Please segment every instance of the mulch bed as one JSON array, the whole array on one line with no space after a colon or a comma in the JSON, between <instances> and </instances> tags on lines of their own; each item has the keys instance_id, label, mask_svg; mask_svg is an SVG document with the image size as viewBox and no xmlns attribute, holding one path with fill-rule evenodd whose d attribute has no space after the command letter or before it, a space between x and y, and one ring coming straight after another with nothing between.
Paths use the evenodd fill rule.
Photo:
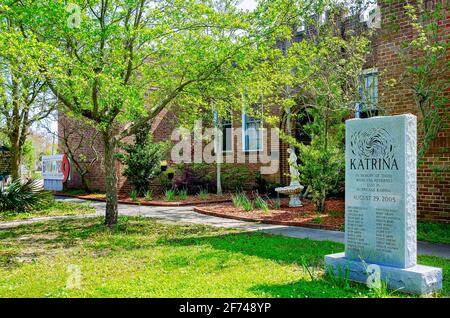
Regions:
<instances>
[{"instance_id":1,"label":"mulch bed","mask_svg":"<svg viewBox=\"0 0 450 318\"><path fill-rule=\"evenodd\" d=\"M119 195L118 200L119 203L126 204L148 206L179 206L200 205L221 203L230 202L231 200L231 194L223 195L209 194L208 199L202 200L197 196L189 195L187 199L183 200L165 201L163 197L157 197L151 201L147 201L143 198L139 198L135 201L125 195ZM71 197L88 200L105 202L105 194L101 193L81 194L76 195L60 192L56 193L56 195Z\"/></svg>"},{"instance_id":2,"label":"mulch bed","mask_svg":"<svg viewBox=\"0 0 450 318\"><path fill-rule=\"evenodd\" d=\"M197 196L189 195L187 199L182 201L165 201L163 197L157 197L151 201L147 201L143 198L139 198L135 201L125 195L119 195L118 203L147 206L190 206L195 205L194 211L203 214L233 219L279 225L297 226L333 230L342 230L344 225L344 199L330 199L326 201L326 208L325 213L319 214L310 200L302 199L303 206L295 208L288 207L289 199L281 199L281 209L271 209L266 213L260 210L246 211L241 208L235 208L231 202L231 194L220 195L210 194L207 200L202 200ZM105 202L105 193L77 194L71 194L60 192L54 194L58 195L88 200Z\"/></svg>"},{"instance_id":3,"label":"mulch bed","mask_svg":"<svg viewBox=\"0 0 450 318\"><path fill-rule=\"evenodd\" d=\"M209 215L246 221L254 221L264 223L280 225L298 226L323 229L332 230L342 230L344 223L344 200L340 199L330 199L326 201L326 213L318 214L310 200L302 199L303 206L295 208L288 207L288 199L282 199L281 209L275 210L271 209L266 213L260 210L246 211L241 208L234 207L232 203L215 204L193 208L197 212Z\"/></svg>"}]
</instances>

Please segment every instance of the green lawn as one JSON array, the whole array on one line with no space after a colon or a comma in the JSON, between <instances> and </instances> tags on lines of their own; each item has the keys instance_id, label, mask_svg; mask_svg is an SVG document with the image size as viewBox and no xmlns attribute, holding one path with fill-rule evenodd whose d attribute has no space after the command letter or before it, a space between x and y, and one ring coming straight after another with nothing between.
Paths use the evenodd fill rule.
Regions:
<instances>
[{"instance_id":1,"label":"green lawn","mask_svg":"<svg viewBox=\"0 0 450 318\"><path fill-rule=\"evenodd\" d=\"M356 297L401 296L384 290L379 294L361 285L323 276L323 255L343 251L343 244L273 236L261 233L246 233L195 225L168 224L146 219L120 217L119 226L111 230L104 227L100 218L43 222L0 231L0 297ZM418 257L422 264L444 267L444 289L441 296L449 296L449 261L434 257ZM81 288L65 288L70 272L69 265L79 266L81 273Z\"/></svg>"},{"instance_id":2,"label":"green lawn","mask_svg":"<svg viewBox=\"0 0 450 318\"><path fill-rule=\"evenodd\" d=\"M437 223L427 222L418 222L417 227L417 239L421 241L427 241L435 243L441 243L450 244L450 224Z\"/></svg>"},{"instance_id":3,"label":"green lawn","mask_svg":"<svg viewBox=\"0 0 450 318\"><path fill-rule=\"evenodd\" d=\"M87 203L61 202L63 201L51 201L46 203L32 211L4 211L0 212L0 222L27 219L31 218L52 216L69 215L77 215L95 213L95 209Z\"/></svg>"}]
</instances>

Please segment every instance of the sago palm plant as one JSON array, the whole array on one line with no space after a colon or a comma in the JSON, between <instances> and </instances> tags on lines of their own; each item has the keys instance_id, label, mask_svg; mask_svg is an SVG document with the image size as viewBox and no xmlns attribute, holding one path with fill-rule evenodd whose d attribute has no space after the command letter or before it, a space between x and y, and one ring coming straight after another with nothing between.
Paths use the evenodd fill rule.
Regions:
<instances>
[{"instance_id":1,"label":"sago palm plant","mask_svg":"<svg viewBox=\"0 0 450 318\"><path fill-rule=\"evenodd\" d=\"M23 183L20 179L16 179L0 186L0 211L26 211L36 207L41 204L44 204L52 199L50 192L44 191L37 180L30 179Z\"/></svg>"}]
</instances>

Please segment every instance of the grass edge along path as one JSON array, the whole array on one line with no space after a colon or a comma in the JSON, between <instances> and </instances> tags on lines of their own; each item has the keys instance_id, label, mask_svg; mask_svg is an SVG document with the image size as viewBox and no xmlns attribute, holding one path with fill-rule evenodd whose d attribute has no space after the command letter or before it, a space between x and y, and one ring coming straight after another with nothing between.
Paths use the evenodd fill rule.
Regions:
<instances>
[{"instance_id":1,"label":"grass edge along path","mask_svg":"<svg viewBox=\"0 0 450 318\"><path fill-rule=\"evenodd\" d=\"M62 216L71 216L92 214L96 212L94 206L93 208L89 202L82 203L62 201L58 200L53 200L49 202L37 207L30 211L4 211L0 212L0 222L7 222L14 221L27 220L35 218L45 217Z\"/></svg>"}]
</instances>

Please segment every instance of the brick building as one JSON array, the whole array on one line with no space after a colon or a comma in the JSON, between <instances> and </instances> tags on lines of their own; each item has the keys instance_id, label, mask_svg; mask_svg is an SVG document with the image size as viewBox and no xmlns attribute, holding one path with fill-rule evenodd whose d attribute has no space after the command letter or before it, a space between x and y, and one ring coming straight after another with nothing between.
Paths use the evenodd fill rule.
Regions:
<instances>
[{"instance_id":1,"label":"brick building","mask_svg":"<svg viewBox=\"0 0 450 318\"><path fill-rule=\"evenodd\" d=\"M389 1L379 0L380 24L372 41L372 51L362 75L362 86L369 93L365 98L381 106L385 114L390 115L406 113L413 113L421 120L416 108L413 96L407 87L401 85L392 90L386 84L389 80L400 77L403 71L398 56L393 48L405 40L415 38L414 32L407 22L404 5L406 1L396 0ZM427 219L448 222L450 217L450 126L441 130L418 167L418 218ZM264 135L252 133L252 128L264 127L266 125L260 120L239 113L231 122L223 122L224 127L242 128L242 134L232 137L224 135L230 141L224 145L225 156L232 157L243 156L246 163L240 163L254 173L260 170L262 163L248 163L260 151L265 151L272 146ZM153 138L155 142L167 140L178 123L176 111L160 113L152 125ZM288 182L286 174L288 170L287 155L287 145L281 141L275 147L279 149L279 170L275 173L264 177L270 181L284 184ZM104 181L99 158L89 175L88 181L91 188L100 190L104 189ZM450 25L448 11L445 11L443 20L439 22L439 31L444 39L448 39ZM118 187L120 191L129 191L129 186L123 176L119 172L118 179ZM75 187L80 186L80 178L74 173L68 187ZM72 124L61 114L59 129L61 134L61 126ZM80 151L90 154L89 143L83 143ZM387 27L394 19L399 27L395 31ZM83 127L82 131L88 131L90 136L95 136L95 132L87 127ZM356 116L364 115L356 107ZM427 1L432 5L442 0ZM72 142L76 143L81 140L75 136ZM252 184L254 180L248 180L248 187ZM285 119L287 114L277 114ZM281 129L286 130L285 121ZM102 149L99 142L96 149ZM294 122L293 132L296 127ZM450 105L446 108L450 111ZM449 94L448 89L445 94Z\"/></svg>"},{"instance_id":2,"label":"brick building","mask_svg":"<svg viewBox=\"0 0 450 318\"><path fill-rule=\"evenodd\" d=\"M410 41L416 36L413 29L409 26L404 6L406 1L379 1L382 15L382 27L379 34L376 63L378 76L378 94L381 104L389 115L393 115L405 113L412 113L418 116L418 122L422 119L417 110L412 92L404 85L398 85L393 89L389 89L386 84L389 79L398 79L403 71L394 48L400 45L401 41ZM431 144L421 163L419 163L417 174L418 182L418 217L422 219L430 219L450 222L450 125L441 130ZM448 42L450 27L450 18L448 10L448 0L424 1L427 6L431 8L437 4L441 4L443 9L442 18L438 22L438 31L443 40ZM450 113L450 105L446 104L444 112ZM394 20L397 28L390 28L389 24ZM450 90L443 93L449 96ZM449 74L447 69L446 77L448 80ZM450 56L447 50L447 61Z\"/></svg>"}]
</instances>

